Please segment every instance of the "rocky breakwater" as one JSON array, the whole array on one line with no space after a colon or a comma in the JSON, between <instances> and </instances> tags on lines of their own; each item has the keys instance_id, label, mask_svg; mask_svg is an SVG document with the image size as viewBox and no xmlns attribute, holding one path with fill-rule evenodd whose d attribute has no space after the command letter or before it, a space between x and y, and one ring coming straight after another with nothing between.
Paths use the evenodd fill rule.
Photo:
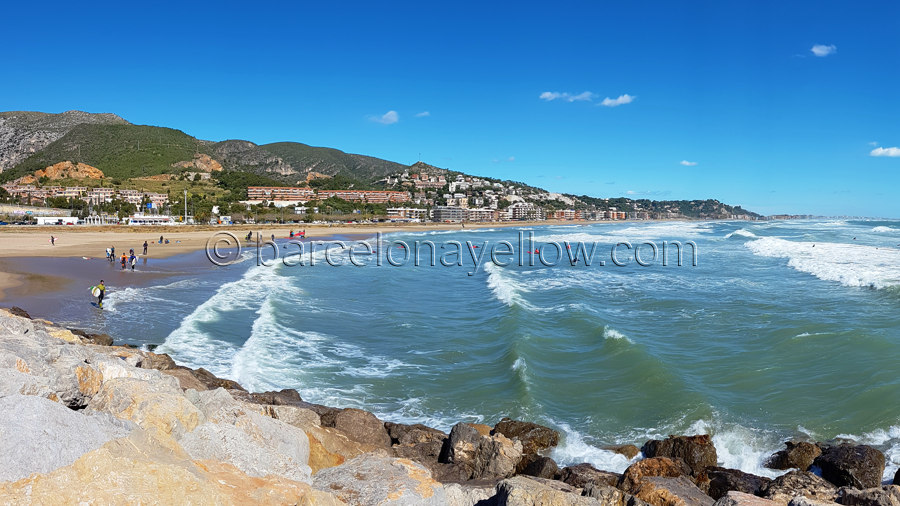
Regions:
<instances>
[{"instance_id":1,"label":"rocky breakwater","mask_svg":"<svg viewBox=\"0 0 900 506\"><path fill-rule=\"evenodd\" d=\"M249 393L235 382L176 364L169 356L113 344L109 336L73 331L30 317L22 310L0 310L0 487L0 504L312 504L585 505L645 505L900 504L900 487L880 485L885 457L872 448L847 442L829 444L793 443L771 458L771 465L795 469L774 480L719 467L715 450L708 436L675 436L646 443L640 451L630 444L609 449L633 457L632 465L621 475L581 464L561 468L546 453L559 443L558 432L534 423L505 419L492 426L459 422L448 433L425 426L386 422L365 411L305 403L295 390Z\"/></svg>"}]
</instances>

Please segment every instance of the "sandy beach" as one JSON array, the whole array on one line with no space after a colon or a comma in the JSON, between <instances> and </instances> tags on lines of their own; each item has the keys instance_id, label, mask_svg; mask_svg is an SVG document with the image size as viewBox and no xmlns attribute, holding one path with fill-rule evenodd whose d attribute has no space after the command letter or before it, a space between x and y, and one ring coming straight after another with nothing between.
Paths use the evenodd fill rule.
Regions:
<instances>
[{"instance_id":1,"label":"sandy beach","mask_svg":"<svg viewBox=\"0 0 900 506\"><path fill-rule=\"evenodd\" d=\"M47 275L23 269L20 262L13 267L2 259L39 257L103 259L107 247L114 246L118 256L132 248L141 257L143 242L148 241L148 258L165 258L203 249L214 234L227 231L242 239L249 231L258 232L265 238L273 234L280 239L287 237L291 229L297 232L305 230L307 239L319 239L337 236L372 236L377 233L447 230L558 225L583 225L589 222L548 220L536 222L505 222L465 223L464 228L458 223L410 223L309 225L305 224L268 224L229 226L161 226L153 227L97 226L3 226L0 232L0 300L7 300L10 294L25 295L53 288L68 280L63 277ZM170 242L159 244L160 236ZM55 239L55 245L50 244L51 234ZM28 293L21 292L27 288Z\"/></svg>"}]
</instances>

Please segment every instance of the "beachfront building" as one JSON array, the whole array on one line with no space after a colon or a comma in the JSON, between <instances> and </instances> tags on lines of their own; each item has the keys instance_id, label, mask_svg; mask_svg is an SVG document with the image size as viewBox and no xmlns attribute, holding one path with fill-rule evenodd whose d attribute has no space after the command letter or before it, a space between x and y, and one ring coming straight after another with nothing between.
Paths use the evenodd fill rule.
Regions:
<instances>
[{"instance_id":1,"label":"beachfront building","mask_svg":"<svg viewBox=\"0 0 900 506\"><path fill-rule=\"evenodd\" d=\"M114 199L115 190L111 188L99 187L101 188L93 188L86 192L82 197L82 199L91 204L96 205L106 202L110 202Z\"/></svg>"},{"instance_id":2,"label":"beachfront building","mask_svg":"<svg viewBox=\"0 0 900 506\"><path fill-rule=\"evenodd\" d=\"M294 201L304 203L315 198L315 193L311 188L289 187L275 187L251 186L247 188L248 200L253 201L259 200L274 201Z\"/></svg>"},{"instance_id":3,"label":"beachfront building","mask_svg":"<svg viewBox=\"0 0 900 506\"><path fill-rule=\"evenodd\" d=\"M175 223L174 219L170 216L158 215L145 215L141 213L136 213L125 220L128 225L174 225Z\"/></svg>"},{"instance_id":4,"label":"beachfront building","mask_svg":"<svg viewBox=\"0 0 900 506\"><path fill-rule=\"evenodd\" d=\"M574 220L577 218L575 210L568 209L564 210L555 210L548 214L548 218L559 220Z\"/></svg>"},{"instance_id":5,"label":"beachfront building","mask_svg":"<svg viewBox=\"0 0 900 506\"><path fill-rule=\"evenodd\" d=\"M461 222L467 219L466 210L460 207L454 206L437 206L432 209L432 220L436 222Z\"/></svg>"},{"instance_id":6,"label":"beachfront building","mask_svg":"<svg viewBox=\"0 0 900 506\"><path fill-rule=\"evenodd\" d=\"M397 207L387 209L387 219L422 220L427 218L428 213L427 209L421 208Z\"/></svg>"},{"instance_id":7,"label":"beachfront building","mask_svg":"<svg viewBox=\"0 0 900 506\"><path fill-rule=\"evenodd\" d=\"M329 198L334 197L353 202L377 203L406 202L410 201L410 192L396 191L362 190L319 190L316 195L320 201Z\"/></svg>"},{"instance_id":8,"label":"beachfront building","mask_svg":"<svg viewBox=\"0 0 900 506\"><path fill-rule=\"evenodd\" d=\"M466 218L468 221L481 222L488 222L499 221L499 211L495 209L485 208L471 208L466 210Z\"/></svg>"},{"instance_id":9,"label":"beachfront building","mask_svg":"<svg viewBox=\"0 0 900 506\"><path fill-rule=\"evenodd\" d=\"M105 214L101 214L99 215L94 215L88 216L81 220L80 224L89 225L117 225L120 221L117 216Z\"/></svg>"},{"instance_id":10,"label":"beachfront building","mask_svg":"<svg viewBox=\"0 0 900 506\"><path fill-rule=\"evenodd\" d=\"M509 220L542 220L543 218L541 208L536 206L532 203L528 202L516 202L507 207L507 216Z\"/></svg>"},{"instance_id":11,"label":"beachfront building","mask_svg":"<svg viewBox=\"0 0 900 506\"><path fill-rule=\"evenodd\" d=\"M45 216L41 217L36 217L35 220L37 225L76 225L78 222L78 218L70 216Z\"/></svg>"}]
</instances>

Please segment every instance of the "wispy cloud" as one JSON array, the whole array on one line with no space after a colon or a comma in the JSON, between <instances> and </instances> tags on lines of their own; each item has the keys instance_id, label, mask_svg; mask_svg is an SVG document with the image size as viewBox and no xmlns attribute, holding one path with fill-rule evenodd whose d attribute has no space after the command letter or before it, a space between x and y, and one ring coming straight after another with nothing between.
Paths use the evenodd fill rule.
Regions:
<instances>
[{"instance_id":1,"label":"wispy cloud","mask_svg":"<svg viewBox=\"0 0 900 506\"><path fill-rule=\"evenodd\" d=\"M699 163L686 160L682 160L680 163L680 165L685 166L695 166Z\"/></svg>"},{"instance_id":2,"label":"wispy cloud","mask_svg":"<svg viewBox=\"0 0 900 506\"><path fill-rule=\"evenodd\" d=\"M815 56L820 57L824 57L835 53L837 49L835 45L814 44L810 50Z\"/></svg>"},{"instance_id":3,"label":"wispy cloud","mask_svg":"<svg viewBox=\"0 0 900 506\"><path fill-rule=\"evenodd\" d=\"M896 147L890 147L886 148L882 147L877 147L870 152L870 156L881 157L900 157L900 148Z\"/></svg>"},{"instance_id":4,"label":"wispy cloud","mask_svg":"<svg viewBox=\"0 0 900 506\"><path fill-rule=\"evenodd\" d=\"M546 101L562 100L567 102L586 101L592 101L597 95L589 91L585 91L581 93L576 94L565 92L555 92L545 91L539 95L539 98Z\"/></svg>"},{"instance_id":5,"label":"wispy cloud","mask_svg":"<svg viewBox=\"0 0 900 506\"><path fill-rule=\"evenodd\" d=\"M415 113L415 117L420 118L424 117L428 117L431 115L429 111L423 111L416 114Z\"/></svg>"},{"instance_id":6,"label":"wispy cloud","mask_svg":"<svg viewBox=\"0 0 900 506\"><path fill-rule=\"evenodd\" d=\"M399 120L399 116L397 112L393 110L391 110L381 116L371 116L369 119L372 121L386 125L397 123Z\"/></svg>"},{"instance_id":7,"label":"wispy cloud","mask_svg":"<svg viewBox=\"0 0 900 506\"><path fill-rule=\"evenodd\" d=\"M879 144L875 141L872 141L867 143L870 146L875 147Z\"/></svg>"},{"instance_id":8,"label":"wispy cloud","mask_svg":"<svg viewBox=\"0 0 900 506\"><path fill-rule=\"evenodd\" d=\"M599 104L607 107L615 107L617 106L631 103L636 97L626 94L624 94L614 99L607 97Z\"/></svg>"},{"instance_id":9,"label":"wispy cloud","mask_svg":"<svg viewBox=\"0 0 900 506\"><path fill-rule=\"evenodd\" d=\"M493 164L494 163L507 162L514 162L515 160L515 156L510 156L502 160L498 158L492 159Z\"/></svg>"}]
</instances>

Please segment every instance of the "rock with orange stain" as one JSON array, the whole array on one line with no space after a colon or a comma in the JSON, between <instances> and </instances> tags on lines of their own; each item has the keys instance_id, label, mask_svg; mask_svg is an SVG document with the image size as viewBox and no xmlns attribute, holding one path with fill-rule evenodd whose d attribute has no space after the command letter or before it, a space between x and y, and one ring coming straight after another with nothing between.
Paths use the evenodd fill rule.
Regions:
<instances>
[{"instance_id":1,"label":"rock with orange stain","mask_svg":"<svg viewBox=\"0 0 900 506\"><path fill-rule=\"evenodd\" d=\"M391 505L444 505L448 502L443 486L432 478L430 472L424 467L407 459L401 459L363 455L350 460L339 466L320 471L313 478L313 488L331 493L351 505L366 505L370 504Z\"/></svg>"},{"instance_id":2,"label":"rock with orange stain","mask_svg":"<svg viewBox=\"0 0 900 506\"><path fill-rule=\"evenodd\" d=\"M74 163L70 161L63 161L34 172L34 177L39 179L46 176L49 180L63 179L100 179L104 178L104 173L95 167L82 163Z\"/></svg>"}]
</instances>

